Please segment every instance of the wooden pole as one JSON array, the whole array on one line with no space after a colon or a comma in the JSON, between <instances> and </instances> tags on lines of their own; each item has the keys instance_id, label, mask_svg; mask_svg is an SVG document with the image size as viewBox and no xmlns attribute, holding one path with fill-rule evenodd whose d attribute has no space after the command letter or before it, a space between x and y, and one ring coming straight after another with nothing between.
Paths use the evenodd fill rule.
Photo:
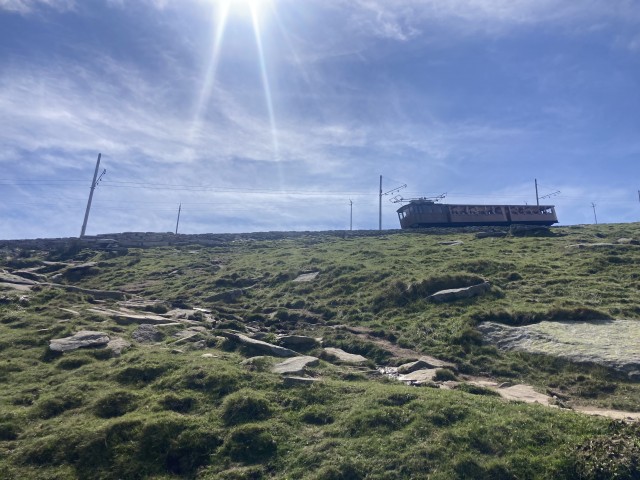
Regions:
<instances>
[{"instance_id":1,"label":"wooden pole","mask_svg":"<svg viewBox=\"0 0 640 480\"><path fill-rule=\"evenodd\" d=\"M90 192L86 209L83 223L81 231L80 238L84 237L86 230L90 210L93 196L96 185L96 182L100 163L101 157L101 153L99 153L97 160L95 169L93 179L90 190Z\"/></svg>"}]
</instances>

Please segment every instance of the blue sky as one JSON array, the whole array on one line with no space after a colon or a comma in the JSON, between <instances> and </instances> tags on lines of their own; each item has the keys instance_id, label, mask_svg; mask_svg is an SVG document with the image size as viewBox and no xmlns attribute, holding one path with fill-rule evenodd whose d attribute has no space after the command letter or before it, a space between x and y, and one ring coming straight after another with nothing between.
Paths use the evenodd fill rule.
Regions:
<instances>
[{"instance_id":1,"label":"blue sky","mask_svg":"<svg viewBox=\"0 0 640 480\"><path fill-rule=\"evenodd\" d=\"M629 0L219 0L0 0L0 239L79 235L97 155L102 152L101 168L107 171L95 193L87 234L127 231L174 231L178 205L182 202L181 233L348 229L351 199L354 229L378 228L378 177L383 174L383 191L406 184L399 194L407 198L447 193L447 203L535 203L534 177L538 179L541 195L561 192L545 202L555 204L562 224L593 223L593 201L600 223L640 221L640 1ZM391 194L383 199L383 228L399 227Z\"/></svg>"}]
</instances>

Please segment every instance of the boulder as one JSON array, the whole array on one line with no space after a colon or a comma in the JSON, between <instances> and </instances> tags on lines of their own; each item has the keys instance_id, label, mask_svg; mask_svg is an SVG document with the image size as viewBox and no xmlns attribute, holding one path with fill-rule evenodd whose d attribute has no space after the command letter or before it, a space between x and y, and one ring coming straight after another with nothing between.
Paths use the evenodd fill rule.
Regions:
<instances>
[{"instance_id":1,"label":"boulder","mask_svg":"<svg viewBox=\"0 0 640 480\"><path fill-rule=\"evenodd\" d=\"M131 347L131 343L126 340L122 338L117 337L110 340L107 344L107 349L112 351L113 356L120 356L122 352Z\"/></svg>"},{"instance_id":2,"label":"boulder","mask_svg":"<svg viewBox=\"0 0 640 480\"><path fill-rule=\"evenodd\" d=\"M432 302L439 303L453 301L461 299L469 298L485 294L487 292L492 288L489 282L484 282L480 284L467 287L458 288L443 290L437 292L426 298Z\"/></svg>"},{"instance_id":3,"label":"boulder","mask_svg":"<svg viewBox=\"0 0 640 480\"><path fill-rule=\"evenodd\" d=\"M324 353L330 358L342 363L358 364L366 362L367 360L366 358L360 355L355 354L351 354L339 348L328 347L323 349Z\"/></svg>"},{"instance_id":4,"label":"boulder","mask_svg":"<svg viewBox=\"0 0 640 480\"><path fill-rule=\"evenodd\" d=\"M632 238L621 238L617 240L616 243L626 245L640 245L640 241L637 240Z\"/></svg>"},{"instance_id":5,"label":"boulder","mask_svg":"<svg viewBox=\"0 0 640 480\"><path fill-rule=\"evenodd\" d=\"M231 340L241 344L255 351L272 356L283 357L293 357L298 355L298 353L290 349L275 345L259 340L251 338L241 334L225 332L221 334Z\"/></svg>"},{"instance_id":6,"label":"boulder","mask_svg":"<svg viewBox=\"0 0 640 480\"><path fill-rule=\"evenodd\" d=\"M414 383L418 384L423 383L432 382L435 377L437 369L420 369L405 375L400 375L398 378L399 381Z\"/></svg>"},{"instance_id":7,"label":"boulder","mask_svg":"<svg viewBox=\"0 0 640 480\"><path fill-rule=\"evenodd\" d=\"M132 338L136 341L140 343L155 343L163 340L164 334L158 330L156 326L152 324L141 324L132 334Z\"/></svg>"},{"instance_id":8,"label":"boulder","mask_svg":"<svg viewBox=\"0 0 640 480\"><path fill-rule=\"evenodd\" d=\"M418 370L426 369L449 368L455 368L455 365L449 362L442 361L432 357L425 356L416 361L402 365L397 368L397 373L402 375L411 373Z\"/></svg>"},{"instance_id":9,"label":"boulder","mask_svg":"<svg viewBox=\"0 0 640 480\"><path fill-rule=\"evenodd\" d=\"M476 238L479 239L494 237L495 238L503 238L507 236L507 232L477 232L475 235Z\"/></svg>"},{"instance_id":10,"label":"boulder","mask_svg":"<svg viewBox=\"0 0 640 480\"><path fill-rule=\"evenodd\" d=\"M299 357L293 357L275 365L272 369L273 373L298 375L304 373L306 367L311 367L319 365L319 359L312 356L301 356Z\"/></svg>"},{"instance_id":11,"label":"boulder","mask_svg":"<svg viewBox=\"0 0 640 480\"><path fill-rule=\"evenodd\" d=\"M51 340L49 347L52 351L61 352L65 352L75 350L79 348L96 347L100 347L106 345L110 340L109 336L104 332L92 331L87 331L83 330L78 332L72 336L58 339Z\"/></svg>"},{"instance_id":12,"label":"boulder","mask_svg":"<svg viewBox=\"0 0 640 480\"><path fill-rule=\"evenodd\" d=\"M299 335L286 335L278 338L278 344L288 348L306 349L310 349L315 347L319 345L318 340L312 337L305 336Z\"/></svg>"}]
</instances>

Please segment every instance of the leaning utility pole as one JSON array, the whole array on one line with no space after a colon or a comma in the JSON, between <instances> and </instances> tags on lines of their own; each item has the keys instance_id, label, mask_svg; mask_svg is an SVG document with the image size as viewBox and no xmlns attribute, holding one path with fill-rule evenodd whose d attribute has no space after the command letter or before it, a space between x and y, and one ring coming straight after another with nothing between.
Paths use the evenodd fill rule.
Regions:
<instances>
[{"instance_id":1,"label":"leaning utility pole","mask_svg":"<svg viewBox=\"0 0 640 480\"><path fill-rule=\"evenodd\" d=\"M379 230L382 230L382 197L383 193L382 190L382 175L380 175L379 192Z\"/></svg>"},{"instance_id":2,"label":"leaning utility pole","mask_svg":"<svg viewBox=\"0 0 640 480\"><path fill-rule=\"evenodd\" d=\"M592 202L591 204L593 209L594 215L595 224L597 225L598 223L596 213L596 204Z\"/></svg>"},{"instance_id":3,"label":"leaning utility pole","mask_svg":"<svg viewBox=\"0 0 640 480\"><path fill-rule=\"evenodd\" d=\"M84 237L87 225L90 210L93 196L96 185L96 183L101 157L101 153L99 153L90 190L90 192L86 209L83 223L81 231L80 238Z\"/></svg>"},{"instance_id":4,"label":"leaning utility pole","mask_svg":"<svg viewBox=\"0 0 640 480\"><path fill-rule=\"evenodd\" d=\"M535 181L536 200L536 201L538 208L539 206L539 201L538 188L537 179L534 179Z\"/></svg>"},{"instance_id":5,"label":"leaning utility pole","mask_svg":"<svg viewBox=\"0 0 640 480\"><path fill-rule=\"evenodd\" d=\"M177 218L175 233L176 234L178 233L178 229L180 218L181 208L181 204L180 202L179 207Z\"/></svg>"}]
</instances>

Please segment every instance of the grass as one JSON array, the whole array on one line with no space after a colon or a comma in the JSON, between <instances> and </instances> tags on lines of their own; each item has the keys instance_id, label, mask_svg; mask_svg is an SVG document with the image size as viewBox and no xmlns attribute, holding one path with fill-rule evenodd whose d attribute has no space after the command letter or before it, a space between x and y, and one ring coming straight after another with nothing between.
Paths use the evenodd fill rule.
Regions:
<instances>
[{"instance_id":1,"label":"grass","mask_svg":"<svg viewBox=\"0 0 640 480\"><path fill-rule=\"evenodd\" d=\"M204 350L187 342L173 347L175 329L167 329L165 340L156 345L135 345L117 358L104 349L51 354L47 342L87 328L129 339L137 325L122 325L88 310L98 305L114 309L116 301L40 286L21 301L22 292L0 291L0 470L6 478L193 478L214 479L287 478L293 479L508 478L638 478L637 427L542 406L505 402L483 387L461 386L454 390L409 387L372 374L372 365L393 365L416 358L396 358L379 340L456 363L457 370L439 369L439 380L454 380L462 374L488 374L500 381L527 382L543 392L549 388L579 404L640 411L640 385L606 368L539 355L501 351L484 343L475 326L486 319L518 326L541 321L617 318L640 319L640 249L632 246L591 249L566 248L580 242L611 242L622 237L640 238L640 224L557 228L552 237L516 237L475 239L472 233L451 232L448 236L408 233L361 237L314 234L294 239L231 242L223 247L133 249L118 255L74 248L54 252L0 251L0 268L34 267L43 259L98 262L86 275L69 275L57 281L97 290L122 290L162 302L148 309L160 314L178 306L209 308L215 320L210 326L199 313L191 320L206 327ZM323 338L325 344L366 356L371 362L359 369L322 362L312 373L323 381L307 387L285 388L280 377L270 372L268 360L243 363L245 352L217 335L222 328L263 332L268 340L288 331ZM439 289L470 285L486 280L493 286L490 294L447 304L432 304L424 298ZM320 271L314 283L291 282L300 273ZM461 239L462 245L442 246L439 241ZM217 296L232 289L242 289L241 295ZM307 354L322 356L317 347Z\"/></svg>"}]
</instances>

